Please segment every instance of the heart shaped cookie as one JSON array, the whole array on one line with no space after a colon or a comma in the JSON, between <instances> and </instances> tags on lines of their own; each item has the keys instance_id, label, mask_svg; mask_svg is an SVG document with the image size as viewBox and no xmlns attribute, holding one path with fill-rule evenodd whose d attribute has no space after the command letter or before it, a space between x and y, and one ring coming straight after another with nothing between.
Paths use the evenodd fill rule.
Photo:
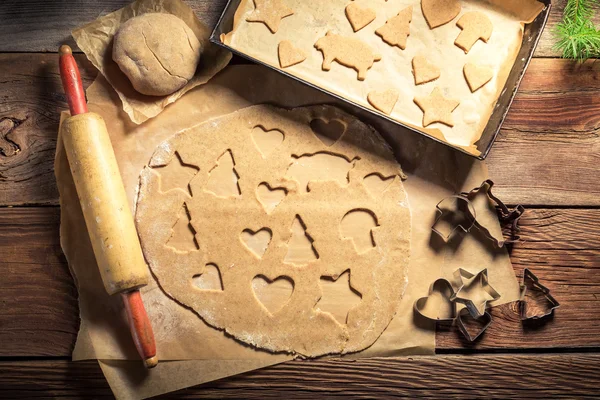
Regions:
<instances>
[{"instance_id":1,"label":"heart shaped cookie","mask_svg":"<svg viewBox=\"0 0 600 400\"><path fill-rule=\"evenodd\" d=\"M293 46L291 42L287 40L284 40L279 43L278 49L278 53L279 61L281 68L286 68L300 63L304 61L306 57L305 53L301 50Z\"/></svg>"},{"instance_id":2,"label":"heart shaped cookie","mask_svg":"<svg viewBox=\"0 0 600 400\"><path fill-rule=\"evenodd\" d=\"M368 94L367 99L372 106L378 110L384 113L389 115L392 111L399 97L399 92L393 89L389 89L384 91L372 91Z\"/></svg>"},{"instance_id":3,"label":"heart shaped cookie","mask_svg":"<svg viewBox=\"0 0 600 400\"><path fill-rule=\"evenodd\" d=\"M436 66L428 61L425 57L421 56L415 56L412 61L413 73L416 85L419 85L437 80L440 76L440 69Z\"/></svg>"},{"instance_id":4,"label":"heart shaped cookie","mask_svg":"<svg viewBox=\"0 0 600 400\"><path fill-rule=\"evenodd\" d=\"M477 65L473 63L466 63L463 70L465 78L468 84L471 91L475 92L485 85L493 78L494 72L492 68L488 66L484 65Z\"/></svg>"},{"instance_id":5,"label":"heart shaped cookie","mask_svg":"<svg viewBox=\"0 0 600 400\"><path fill-rule=\"evenodd\" d=\"M373 9L360 7L357 3L353 2L348 5L345 10L348 19L355 33L360 30L372 22L376 17L376 13Z\"/></svg>"},{"instance_id":6,"label":"heart shaped cookie","mask_svg":"<svg viewBox=\"0 0 600 400\"><path fill-rule=\"evenodd\" d=\"M459 0L422 0L421 5L424 16L430 28L433 29L451 21L461 12L461 5Z\"/></svg>"}]
</instances>

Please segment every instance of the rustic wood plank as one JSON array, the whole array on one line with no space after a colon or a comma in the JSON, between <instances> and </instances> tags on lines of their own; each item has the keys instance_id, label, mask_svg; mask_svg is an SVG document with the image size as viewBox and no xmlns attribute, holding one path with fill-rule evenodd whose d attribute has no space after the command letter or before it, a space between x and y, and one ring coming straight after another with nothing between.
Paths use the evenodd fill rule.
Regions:
<instances>
[{"instance_id":1,"label":"rustic wood plank","mask_svg":"<svg viewBox=\"0 0 600 400\"><path fill-rule=\"evenodd\" d=\"M0 44L0 52L54 52L61 44L65 43L75 46L70 34L71 30L86 23L120 8L128 4L131 0L64 0L59 2L55 1L33 0L10 0L5 2L0 10L0 36L5 39ZM556 57L560 54L553 49L556 39L554 35L555 26L561 20L563 11L567 0L554 0L548 24L542 36L535 57ZM186 0L202 21L212 29L226 4L226 0ZM596 15L594 20L600 24L600 15ZM600 9L600 5L595 5L596 9Z\"/></svg>"},{"instance_id":2,"label":"rustic wood plank","mask_svg":"<svg viewBox=\"0 0 600 400\"><path fill-rule=\"evenodd\" d=\"M0 289L0 356L68 356L72 350L79 326L77 292L60 246L59 233L60 211L56 206L47 208L32 208L0 209Z\"/></svg>"},{"instance_id":3,"label":"rustic wood plank","mask_svg":"<svg viewBox=\"0 0 600 400\"><path fill-rule=\"evenodd\" d=\"M393 397L416 398L424 397L433 398L540 398L561 397L576 398L597 396L597 388L600 383L600 354L595 354L524 355L447 356L403 358L377 358L354 361L333 360L323 361L294 361L172 393L160 398L213 398L278 399L282 398L309 399L338 396L357 398L382 398ZM96 362L40 361L0 362L0 398L113 398Z\"/></svg>"},{"instance_id":4,"label":"rustic wood plank","mask_svg":"<svg viewBox=\"0 0 600 400\"><path fill-rule=\"evenodd\" d=\"M596 311L600 304L596 294L600 291L600 209L537 209L528 211L523 219L522 237L524 241L515 245L511 256L518 273L523 267L530 267L549 287L561 305L554 318L543 326L523 328L514 305L500 307L493 310L494 324L476 344L465 344L456 330L437 333L438 349L453 350L469 347L477 350L600 346L600 315ZM78 331L78 317L75 287L70 277L64 257L60 253L58 235L59 209L52 207L39 208L0 208L0 277L0 327L0 356L69 356Z\"/></svg>"},{"instance_id":5,"label":"rustic wood plank","mask_svg":"<svg viewBox=\"0 0 600 400\"><path fill-rule=\"evenodd\" d=\"M133 1L131 0L69 0L57 1L35 0L5 0L0 10L0 36L3 40L0 44L0 52L56 52L60 44L69 44L78 51L74 41L71 36L71 31L75 28L90 22L99 17L120 9ZM185 2L190 5L200 20L211 28L215 25L225 5L228 0L190 0Z\"/></svg>"},{"instance_id":6,"label":"rustic wood plank","mask_svg":"<svg viewBox=\"0 0 600 400\"><path fill-rule=\"evenodd\" d=\"M67 108L66 100L62 89L58 72L58 56L49 54L44 56L11 54L2 54L0 58L0 205L57 204L58 195L53 170L53 164L60 111ZM78 55L77 60L80 66L84 83L87 88L98 72L82 55Z\"/></svg>"},{"instance_id":7,"label":"rustic wood plank","mask_svg":"<svg viewBox=\"0 0 600 400\"><path fill-rule=\"evenodd\" d=\"M596 95L600 89L600 70L591 65L577 66L567 61L552 59L535 59L529 69L502 131L488 159L491 176L497 183L497 194L507 202L539 205L584 206L600 206L600 182L594 178L600 147L598 132L600 125L600 97ZM0 170L0 205L46 205L59 203L52 168L59 113L66 105L58 74L57 56L48 54L0 54ZM84 85L91 83L97 72L80 54L77 58L83 69Z\"/></svg>"}]
</instances>

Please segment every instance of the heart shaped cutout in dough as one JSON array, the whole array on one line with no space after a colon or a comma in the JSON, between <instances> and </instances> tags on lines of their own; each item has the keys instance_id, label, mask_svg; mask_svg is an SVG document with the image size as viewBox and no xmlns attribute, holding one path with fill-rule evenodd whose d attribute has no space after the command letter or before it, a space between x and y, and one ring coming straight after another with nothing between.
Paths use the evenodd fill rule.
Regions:
<instances>
[{"instance_id":1,"label":"heart shaped cutout in dough","mask_svg":"<svg viewBox=\"0 0 600 400\"><path fill-rule=\"evenodd\" d=\"M368 93L367 99L370 104L376 109L384 113L389 115L392 111L399 97L399 92L393 89L389 89L384 91L372 91Z\"/></svg>"},{"instance_id":2,"label":"heart shaped cutout in dough","mask_svg":"<svg viewBox=\"0 0 600 400\"><path fill-rule=\"evenodd\" d=\"M254 143L261 154L263 158L267 158L273 151L277 147L283 142L284 138L284 134L280 131L276 129L268 130L261 126L257 126L253 128L251 135Z\"/></svg>"},{"instance_id":3,"label":"heart shaped cutout in dough","mask_svg":"<svg viewBox=\"0 0 600 400\"><path fill-rule=\"evenodd\" d=\"M287 40L284 40L279 43L278 48L278 53L279 61L281 68L286 68L298 64L302 62L306 59L306 54L301 50L293 46L291 42Z\"/></svg>"},{"instance_id":4,"label":"heart shaped cutout in dough","mask_svg":"<svg viewBox=\"0 0 600 400\"><path fill-rule=\"evenodd\" d=\"M242 242L250 252L254 254L259 260L263 256L267 249L272 237L272 233L270 229L266 228L262 228L255 232L249 229L244 230L241 234L240 238Z\"/></svg>"},{"instance_id":5,"label":"heart shaped cutout in dough","mask_svg":"<svg viewBox=\"0 0 600 400\"><path fill-rule=\"evenodd\" d=\"M263 207L266 213L269 214L281 203L287 194L286 189L282 188L272 188L266 183L261 183L257 189L257 198Z\"/></svg>"},{"instance_id":6,"label":"heart shaped cutout in dough","mask_svg":"<svg viewBox=\"0 0 600 400\"><path fill-rule=\"evenodd\" d=\"M346 125L342 121L335 119L327 121L319 118L313 119L310 123L310 127L315 134L325 145L329 147L336 143L343 135L346 130Z\"/></svg>"},{"instance_id":7,"label":"heart shaped cutout in dough","mask_svg":"<svg viewBox=\"0 0 600 400\"><path fill-rule=\"evenodd\" d=\"M373 9L365 7L364 8L360 6L356 3L352 1L345 9L346 15L355 33L360 30L372 22L376 17L376 13Z\"/></svg>"},{"instance_id":8,"label":"heart shaped cutout in dough","mask_svg":"<svg viewBox=\"0 0 600 400\"><path fill-rule=\"evenodd\" d=\"M375 198L379 198L383 193L391 184L396 176L391 176L386 178L382 177L379 173L373 173L364 177L363 183L371 195Z\"/></svg>"},{"instance_id":9,"label":"heart shaped cutout in dough","mask_svg":"<svg viewBox=\"0 0 600 400\"><path fill-rule=\"evenodd\" d=\"M252 281L252 288L256 298L268 311L272 315L278 313L288 302L293 292L294 286L293 280L286 276L280 276L272 280L263 275L257 275Z\"/></svg>"},{"instance_id":10,"label":"heart shaped cutout in dough","mask_svg":"<svg viewBox=\"0 0 600 400\"><path fill-rule=\"evenodd\" d=\"M461 11L461 5L459 0L422 0L421 5L423 14L428 24L431 29L441 26L453 20Z\"/></svg>"}]
</instances>

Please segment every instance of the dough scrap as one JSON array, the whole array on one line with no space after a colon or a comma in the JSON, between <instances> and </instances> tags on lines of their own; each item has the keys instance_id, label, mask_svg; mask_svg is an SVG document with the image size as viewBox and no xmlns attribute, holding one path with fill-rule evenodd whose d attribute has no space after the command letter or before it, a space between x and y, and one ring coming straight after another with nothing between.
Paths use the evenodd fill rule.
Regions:
<instances>
[{"instance_id":1,"label":"dough scrap","mask_svg":"<svg viewBox=\"0 0 600 400\"><path fill-rule=\"evenodd\" d=\"M462 49L467 53L468 53L474 44L479 40L481 40L487 43L491 36L493 31L493 26L491 20L484 13L477 11L473 11L465 14L457 21L457 26L462 29L462 30L455 41L455 45Z\"/></svg>"},{"instance_id":2,"label":"dough scrap","mask_svg":"<svg viewBox=\"0 0 600 400\"><path fill-rule=\"evenodd\" d=\"M347 67L355 69L358 74L357 79L363 81L366 77L367 71L373 66L374 62L381 60L381 56L373 51L367 44L360 40L355 38L342 36L331 31L328 31L325 36L319 39L315 44L315 48L322 52L324 60L323 59L322 69L328 72L331 68L331 64L334 60Z\"/></svg>"},{"instance_id":3,"label":"dough scrap","mask_svg":"<svg viewBox=\"0 0 600 400\"><path fill-rule=\"evenodd\" d=\"M466 63L463 70L465 78L468 84L471 91L475 92L485 85L493 78L494 74L494 70L490 66L484 65L478 65L470 62Z\"/></svg>"},{"instance_id":4,"label":"dough scrap","mask_svg":"<svg viewBox=\"0 0 600 400\"><path fill-rule=\"evenodd\" d=\"M419 85L437 80L441 74L440 69L436 66L428 61L425 57L421 56L415 56L412 61L413 73L416 85Z\"/></svg>"},{"instance_id":5,"label":"dough scrap","mask_svg":"<svg viewBox=\"0 0 600 400\"><path fill-rule=\"evenodd\" d=\"M295 47L289 40L284 40L279 43L278 48L278 55L281 68L286 68L300 63L304 61L306 57L305 53L301 50Z\"/></svg>"},{"instance_id":6,"label":"dough scrap","mask_svg":"<svg viewBox=\"0 0 600 400\"><path fill-rule=\"evenodd\" d=\"M276 33L278 31L281 20L282 19L294 14L293 10L286 6L284 4L282 0L253 0L255 8L253 12L246 18L246 21L251 22L260 22L265 24L272 33Z\"/></svg>"},{"instance_id":7,"label":"dough scrap","mask_svg":"<svg viewBox=\"0 0 600 400\"><path fill-rule=\"evenodd\" d=\"M412 20L413 8L414 7L410 6L402 10L395 16L391 18L381 27L374 32L383 39L382 40L392 46L397 46L403 50L406 48L407 38L410 34L410 24Z\"/></svg>"},{"instance_id":8,"label":"dough scrap","mask_svg":"<svg viewBox=\"0 0 600 400\"><path fill-rule=\"evenodd\" d=\"M394 89L389 89L384 91L372 91L368 93L367 99L372 106L378 110L384 113L390 115L399 97L399 92Z\"/></svg>"},{"instance_id":9,"label":"dough scrap","mask_svg":"<svg viewBox=\"0 0 600 400\"><path fill-rule=\"evenodd\" d=\"M345 9L346 16L352 27L355 33L360 30L372 22L376 17L376 13L373 9L365 7L361 7L356 3L352 1Z\"/></svg>"},{"instance_id":10,"label":"dough scrap","mask_svg":"<svg viewBox=\"0 0 600 400\"><path fill-rule=\"evenodd\" d=\"M333 106L316 106L286 110L258 104L179 132L158 146L147 167L142 171L136 208L136 222L144 254L161 288L173 299L192 310L208 324L250 345L274 352L285 352L311 357L360 351L373 344L389 324L402 300L410 252L411 224L407 198L401 178L402 172L386 142L372 128ZM347 178L343 184L333 181L309 179L309 192L286 174L291 163L314 154L334 155L345 160ZM320 282L323 278L335 280L348 270L348 283L361 297L360 302L348 311L346 323L341 323L330 313L321 311L317 305L322 293ZM210 169L218 158L228 150L232 153L242 196L219 198L204 190ZM370 230L376 247L358 254L353 240L343 238L340 227L343 217L353 210L370 210L378 224ZM191 183L193 196L179 189L162 192L157 168L171 162L176 152L185 163L198 166L199 172ZM187 252L175 251L165 245L184 202L201 249ZM299 219L318 257L302 267L283 262L289 251L288 244L294 233L290 227ZM257 149L251 137L252 128L260 125L266 130L278 129L286 135L283 143L266 160ZM281 309L267 309L271 303L267 293L258 300L253 283L258 277L274 288L281 276L293 283L293 292L280 298ZM310 122L316 119L342 121L347 127L341 139L328 148L311 130ZM203 290L193 285L192 278L204 273L208 263L218 268L223 290ZM285 190L285 196L276 199L268 213L257 198L256 190L262 183ZM247 247L252 244L239 238L243 231L253 234L267 228L272 235L263 253L264 239L258 246L260 258ZM368 190L362 178L374 174L393 178L385 191L375 197ZM261 201L273 204L262 192Z\"/></svg>"},{"instance_id":11,"label":"dough scrap","mask_svg":"<svg viewBox=\"0 0 600 400\"><path fill-rule=\"evenodd\" d=\"M121 25L114 37L112 57L122 71L129 79L135 90L143 94L153 96L166 96L182 88L194 75L201 56L202 46L198 39L185 22L172 14L160 13L146 13L130 19ZM165 31L169 31L169 39L165 40Z\"/></svg>"},{"instance_id":12,"label":"dough scrap","mask_svg":"<svg viewBox=\"0 0 600 400\"><path fill-rule=\"evenodd\" d=\"M421 0L421 5L423 14L428 24L431 29L441 26L453 20L460 12L462 7L459 0Z\"/></svg>"},{"instance_id":13,"label":"dough scrap","mask_svg":"<svg viewBox=\"0 0 600 400\"><path fill-rule=\"evenodd\" d=\"M429 96L415 97L414 101L424 113L423 126L426 127L436 122L439 122L451 127L455 126L452 117L452 112L457 108L460 103L458 100L449 99L445 97L439 87L436 87Z\"/></svg>"}]
</instances>

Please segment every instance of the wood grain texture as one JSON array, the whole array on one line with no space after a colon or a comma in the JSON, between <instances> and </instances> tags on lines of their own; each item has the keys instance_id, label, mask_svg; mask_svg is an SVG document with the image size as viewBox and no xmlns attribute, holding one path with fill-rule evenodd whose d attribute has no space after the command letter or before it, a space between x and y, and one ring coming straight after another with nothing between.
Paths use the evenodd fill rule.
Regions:
<instances>
[{"instance_id":1,"label":"wood grain texture","mask_svg":"<svg viewBox=\"0 0 600 400\"><path fill-rule=\"evenodd\" d=\"M600 71L596 65L577 66L568 61L553 59L535 59L530 66L501 133L488 159L491 177L497 182L496 192L505 202L551 206L600 206L600 182L595 177L600 154L600 141L598 134L600 127ZM59 115L59 111L67 107L58 76L57 57L51 54L0 54L0 171L0 205L58 205L58 197L52 169ZM82 55L78 55L85 86L90 84L97 72Z\"/></svg>"},{"instance_id":2,"label":"wood grain texture","mask_svg":"<svg viewBox=\"0 0 600 400\"><path fill-rule=\"evenodd\" d=\"M58 54L41 55L1 54L0 59L0 205L57 204L58 194L56 187L53 169L53 164L60 111L68 108L58 73ZM81 55L76 55L85 86L89 85L97 73L94 67Z\"/></svg>"},{"instance_id":3,"label":"wood grain texture","mask_svg":"<svg viewBox=\"0 0 600 400\"><path fill-rule=\"evenodd\" d=\"M132 0L64 0L58 1L36 0L4 0L0 9L0 35L3 39L0 43L0 52L56 52L60 44L69 44L75 51L79 51L71 35L72 30L129 4ZM215 25L228 0L190 0L186 2L194 11L200 20L211 28Z\"/></svg>"},{"instance_id":4,"label":"wood grain texture","mask_svg":"<svg viewBox=\"0 0 600 400\"><path fill-rule=\"evenodd\" d=\"M5 0L0 11L0 37L5 39L0 44L0 52L14 52L18 51L37 52L55 52L60 44L66 43L76 48L70 34L71 30L104 15L123 7L128 4L131 0L68 0L56 1L34 0ZM547 26L543 34L535 54L536 57L556 57L560 54L553 49L556 39L554 35L555 26L561 20L563 11L567 0L553 0L553 5ZM184 0L194 10L201 21L211 28L215 25L227 1L223 0ZM596 15L594 20L600 24L600 15ZM600 9L600 5L595 5L596 9Z\"/></svg>"},{"instance_id":5,"label":"wood grain texture","mask_svg":"<svg viewBox=\"0 0 600 400\"><path fill-rule=\"evenodd\" d=\"M600 291L600 210L558 209L553 210L537 209L528 211L522 221L522 242L515 245L511 256L518 273L524 267L530 267L551 290L561 305L554 318L544 325L523 327L514 305L499 307L493 310L494 323L481 339L474 344L465 343L456 330L439 332L437 336L438 349L457 350L465 347L479 350L560 347L581 347L600 346L600 315L596 311L600 306L597 295ZM54 207L39 208L0 208L0 252L3 256L0 262L0 312L0 356L69 356L78 330L78 316L75 286L69 274L65 260L60 251L58 236L59 210Z\"/></svg>"},{"instance_id":6,"label":"wood grain texture","mask_svg":"<svg viewBox=\"0 0 600 400\"><path fill-rule=\"evenodd\" d=\"M472 398L542 398L557 397L578 398L597 395L600 372L600 354L571 354L541 355L451 356L400 358L377 358L354 361L331 360L325 361L293 361L169 394L159 398L194 399L198 398L257 399L311 399L327 397L362 398L386 398L390 397L467 399ZM113 398L96 362L31 361L27 362L0 362L0 397L17 399L22 398Z\"/></svg>"}]
</instances>

